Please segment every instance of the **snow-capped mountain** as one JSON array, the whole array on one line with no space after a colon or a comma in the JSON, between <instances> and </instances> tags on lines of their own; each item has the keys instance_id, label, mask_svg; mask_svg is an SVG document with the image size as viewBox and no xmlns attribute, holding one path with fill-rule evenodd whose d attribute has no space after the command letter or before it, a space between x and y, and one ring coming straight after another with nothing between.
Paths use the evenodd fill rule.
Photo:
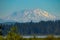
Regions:
<instances>
[{"instance_id":1,"label":"snow-capped mountain","mask_svg":"<svg viewBox=\"0 0 60 40\"><path fill-rule=\"evenodd\" d=\"M15 12L9 15L4 18L6 20L13 21L11 20L18 22L28 22L33 21L34 22L38 22L44 20L42 21L54 20L55 20L56 16L55 16L51 14L46 11L39 9L25 9L18 12Z\"/></svg>"}]
</instances>

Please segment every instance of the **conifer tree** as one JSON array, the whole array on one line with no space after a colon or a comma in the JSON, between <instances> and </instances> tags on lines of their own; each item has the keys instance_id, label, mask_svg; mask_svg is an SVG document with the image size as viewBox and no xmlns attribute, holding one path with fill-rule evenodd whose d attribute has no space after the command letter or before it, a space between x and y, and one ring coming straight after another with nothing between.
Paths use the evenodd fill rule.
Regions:
<instances>
[{"instance_id":1,"label":"conifer tree","mask_svg":"<svg viewBox=\"0 0 60 40\"><path fill-rule=\"evenodd\" d=\"M0 36L2 36L2 24L0 24Z\"/></svg>"}]
</instances>

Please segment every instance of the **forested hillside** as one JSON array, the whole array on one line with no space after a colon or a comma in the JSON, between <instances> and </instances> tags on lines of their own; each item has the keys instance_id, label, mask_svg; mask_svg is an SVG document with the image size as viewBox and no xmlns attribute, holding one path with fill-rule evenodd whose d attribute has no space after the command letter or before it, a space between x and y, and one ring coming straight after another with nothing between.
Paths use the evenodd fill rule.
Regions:
<instances>
[{"instance_id":1,"label":"forested hillside","mask_svg":"<svg viewBox=\"0 0 60 40\"><path fill-rule=\"evenodd\" d=\"M51 34L56 35L60 35L60 20L55 20L57 21L41 21L37 23L31 22L33 21L24 23L13 22L10 22L0 23L0 30L2 30L2 35L6 35L8 32L9 30L10 32L10 28L14 26L14 27L18 27L17 28L16 32L22 35L34 35L32 34L39 35L46 35Z\"/></svg>"}]
</instances>

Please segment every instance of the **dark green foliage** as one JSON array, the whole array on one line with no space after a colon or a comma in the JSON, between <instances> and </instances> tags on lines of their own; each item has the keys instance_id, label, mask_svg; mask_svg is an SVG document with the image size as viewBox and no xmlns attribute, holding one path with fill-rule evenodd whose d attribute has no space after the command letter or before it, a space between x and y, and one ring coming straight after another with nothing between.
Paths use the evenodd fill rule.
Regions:
<instances>
[{"instance_id":1,"label":"dark green foliage","mask_svg":"<svg viewBox=\"0 0 60 40\"><path fill-rule=\"evenodd\" d=\"M0 26L0 35L2 35L2 28L3 28L1 23Z\"/></svg>"},{"instance_id":2,"label":"dark green foliage","mask_svg":"<svg viewBox=\"0 0 60 40\"><path fill-rule=\"evenodd\" d=\"M17 26L17 31L14 32L18 32L19 34L21 34L21 35L32 35L32 34L36 34L36 35L47 35L48 34L60 35L60 20L56 20L56 21L40 21L41 22L35 23L31 21L31 22L26 22L26 23L19 23L19 22L8 22L3 24L3 23L0 23L0 25L2 25L2 27L4 27L4 30L3 30L3 35L6 35L8 32L5 32L5 31L10 31L10 29L9 28L11 28L13 25L14 27ZM9 24L9 23L11 23ZM3 29L3 28L2 29ZM6 33L6 34L5 34Z\"/></svg>"},{"instance_id":3,"label":"dark green foliage","mask_svg":"<svg viewBox=\"0 0 60 40\"><path fill-rule=\"evenodd\" d=\"M51 22L52 21L44 22L44 21L42 21L38 23L33 23L31 22L31 23L22 23L21 25L20 23L17 23L10 28L10 30L9 30L7 35L5 35L6 37L4 38L4 36L2 35L2 27L5 27L3 25L0 25L0 32L1 34L0 34L0 40L60 40L60 38L55 38L53 37L54 35L53 35L53 32L52 32L53 30L51 31L51 29L48 28L55 27L56 26L56 27L60 27L60 25L56 23L60 23L59 21L56 21L56 22ZM52 33L51 34L47 35L48 37L47 38L36 38L36 36L38 32L37 31L39 31L38 29L41 29L41 31L43 31L43 33L41 32L41 34L43 34L45 30L48 30L48 32L51 31ZM28 35L28 32L31 33L31 35L35 36L33 38L23 38L22 35L18 32L18 26L20 26L21 28L19 28L20 29L22 30L21 33L22 31L24 32L23 34L25 33L26 35ZM59 32L59 28L55 28L56 30L55 32ZM47 29L44 28L46 27L47 24ZM38 28L37 28L37 25L38 25ZM23 28L23 30L21 28ZM34 30L37 30L37 31ZM52 25L54 25L52 26ZM32 29L34 29L32 30ZM55 25L54 24L55 24ZM5 25L6 26L6 25ZM39 25L40 25L40 26ZM45 27L44 26L45 26ZM27 32L26 31L27 31ZM37 32L37 33L36 33ZM40 34L40 33L39 33Z\"/></svg>"}]
</instances>

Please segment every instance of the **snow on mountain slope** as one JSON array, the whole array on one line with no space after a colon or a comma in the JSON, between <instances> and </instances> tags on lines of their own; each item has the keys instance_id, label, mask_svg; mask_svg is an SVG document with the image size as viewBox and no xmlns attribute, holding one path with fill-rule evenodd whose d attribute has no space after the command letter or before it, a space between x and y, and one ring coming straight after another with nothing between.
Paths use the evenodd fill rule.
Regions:
<instances>
[{"instance_id":1,"label":"snow on mountain slope","mask_svg":"<svg viewBox=\"0 0 60 40\"><path fill-rule=\"evenodd\" d=\"M17 22L30 22L32 20L34 22L38 22L43 20L44 21L51 20L55 20L56 17L53 15L43 10L39 9L25 9L23 10L19 11L21 12L15 12L10 15L6 16L5 19L8 20L13 20Z\"/></svg>"}]
</instances>

